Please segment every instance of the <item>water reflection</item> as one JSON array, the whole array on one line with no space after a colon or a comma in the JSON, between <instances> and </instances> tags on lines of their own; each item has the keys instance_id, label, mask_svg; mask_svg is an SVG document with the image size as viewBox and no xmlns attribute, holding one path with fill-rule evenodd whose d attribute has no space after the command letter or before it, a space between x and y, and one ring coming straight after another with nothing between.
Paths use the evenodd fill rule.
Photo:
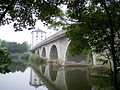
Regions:
<instances>
[{"instance_id":1,"label":"water reflection","mask_svg":"<svg viewBox=\"0 0 120 90\"><path fill-rule=\"evenodd\" d=\"M82 90L84 89L85 90L91 90L92 86L90 85L89 78L87 75L88 71L87 73L87 68L85 67L82 67L74 69L66 70L65 75L65 76L67 87L68 90L79 90L77 89Z\"/></svg>"},{"instance_id":2,"label":"water reflection","mask_svg":"<svg viewBox=\"0 0 120 90\"><path fill-rule=\"evenodd\" d=\"M61 67L63 66L59 67L58 65L49 64L45 65L33 65L32 63L31 70L27 69L28 65L21 62L13 62L9 68L10 68L12 72L14 72L15 73L11 73L4 75L0 75L0 84L3 86L0 86L0 90L32 90L36 89L41 90L114 90L111 84L110 83L108 77L107 79L95 78L91 78L90 75L90 71L89 67Z\"/></svg>"},{"instance_id":3,"label":"water reflection","mask_svg":"<svg viewBox=\"0 0 120 90\"><path fill-rule=\"evenodd\" d=\"M55 81L57 76L57 69L56 71L57 67L58 66L53 65L49 65L49 70L50 76L52 81Z\"/></svg>"},{"instance_id":4,"label":"water reflection","mask_svg":"<svg viewBox=\"0 0 120 90\"><path fill-rule=\"evenodd\" d=\"M10 71L13 72L17 72L15 71L19 72L18 71L24 72L28 66L22 62L12 62L9 66Z\"/></svg>"},{"instance_id":5,"label":"water reflection","mask_svg":"<svg viewBox=\"0 0 120 90\"><path fill-rule=\"evenodd\" d=\"M38 77L31 68L30 75L30 81L29 83L32 87L33 85L36 89L40 86L43 86L43 84Z\"/></svg>"},{"instance_id":6,"label":"water reflection","mask_svg":"<svg viewBox=\"0 0 120 90\"><path fill-rule=\"evenodd\" d=\"M49 89L47 90L114 90L110 83L109 84L109 79L104 79L92 78L88 75L90 75L90 71L89 67L59 67L55 65L48 64L47 66L46 64L45 70L44 68L45 72L46 73L42 73L42 69L33 67L32 68L35 73L39 79L40 81L38 82L42 82L42 85L47 85L45 86ZM40 67L42 67L41 65Z\"/></svg>"},{"instance_id":7,"label":"water reflection","mask_svg":"<svg viewBox=\"0 0 120 90\"><path fill-rule=\"evenodd\" d=\"M38 78L37 75L34 74L34 72L31 72L29 67L28 66L27 62L26 64L23 62L12 62L12 63L9 67L9 68L11 71L11 72L4 74L0 74L0 90L36 90L34 89L43 90L48 90ZM30 75L34 75L32 77L35 79L31 79Z\"/></svg>"}]
</instances>

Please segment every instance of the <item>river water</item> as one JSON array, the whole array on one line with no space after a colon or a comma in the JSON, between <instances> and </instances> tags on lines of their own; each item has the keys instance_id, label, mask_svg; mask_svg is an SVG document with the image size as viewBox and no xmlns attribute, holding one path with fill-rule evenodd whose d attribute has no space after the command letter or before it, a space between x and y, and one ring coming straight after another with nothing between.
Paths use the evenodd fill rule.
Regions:
<instances>
[{"instance_id":1,"label":"river water","mask_svg":"<svg viewBox=\"0 0 120 90\"><path fill-rule=\"evenodd\" d=\"M91 78L89 75L89 68L87 67L60 67L53 65L48 64L46 65L41 65L38 67L27 67L19 66L17 67L22 67L22 69L18 68L9 73L5 74L0 74L0 90L114 90L112 86L108 80L104 78L105 79L97 78ZM18 65L15 64L16 66L12 66L12 67L16 67Z\"/></svg>"}]
</instances>

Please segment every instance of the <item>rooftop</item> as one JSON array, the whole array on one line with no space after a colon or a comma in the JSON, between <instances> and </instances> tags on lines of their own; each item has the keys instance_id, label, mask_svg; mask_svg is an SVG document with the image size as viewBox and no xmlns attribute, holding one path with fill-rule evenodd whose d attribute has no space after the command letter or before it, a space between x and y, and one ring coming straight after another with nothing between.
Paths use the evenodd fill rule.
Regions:
<instances>
[{"instance_id":1,"label":"rooftop","mask_svg":"<svg viewBox=\"0 0 120 90\"><path fill-rule=\"evenodd\" d=\"M41 32L46 33L46 32L38 28L37 30L32 31L32 33L35 32Z\"/></svg>"}]
</instances>

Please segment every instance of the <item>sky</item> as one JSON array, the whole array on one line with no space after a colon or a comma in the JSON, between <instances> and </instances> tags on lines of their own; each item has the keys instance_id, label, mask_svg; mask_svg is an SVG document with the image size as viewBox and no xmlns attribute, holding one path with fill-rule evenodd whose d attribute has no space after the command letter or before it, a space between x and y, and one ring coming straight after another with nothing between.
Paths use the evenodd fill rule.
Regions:
<instances>
[{"instance_id":1,"label":"sky","mask_svg":"<svg viewBox=\"0 0 120 90\"><path fill-rule=\"evenodd\" d=\"M13 27L12 24L8 25L6 25L0 26L0 39L3 40L14 42L23 43L25 41L29 42L27 43L30 44L31 44L32 40L32 37L31 32L34 30L38 29L38 28L42 30L47 32L47 37L55 33L57 31L51 30L49 29L42 24L42 22L38 21L36 24L35 29L31 30L26 30L15 32Z\"/></svg>"}]
</instances>

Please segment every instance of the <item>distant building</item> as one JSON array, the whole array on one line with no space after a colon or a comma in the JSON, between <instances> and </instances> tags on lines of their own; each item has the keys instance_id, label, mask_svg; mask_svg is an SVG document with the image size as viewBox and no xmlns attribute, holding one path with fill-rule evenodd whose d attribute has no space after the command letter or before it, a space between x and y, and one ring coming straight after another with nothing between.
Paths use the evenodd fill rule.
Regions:
<instances>
[{"instance_id":1,"label":"distant building","mask_svg":"<svg viewBox=\"0 0 120 90\"><path fill-rule=\"evenodd\" d=\"M38 28L38 29L31 32L32 36L32 47L33 47L40 42L46 38L46 32L41 30Z\"/></svg>"}]
</instances>

